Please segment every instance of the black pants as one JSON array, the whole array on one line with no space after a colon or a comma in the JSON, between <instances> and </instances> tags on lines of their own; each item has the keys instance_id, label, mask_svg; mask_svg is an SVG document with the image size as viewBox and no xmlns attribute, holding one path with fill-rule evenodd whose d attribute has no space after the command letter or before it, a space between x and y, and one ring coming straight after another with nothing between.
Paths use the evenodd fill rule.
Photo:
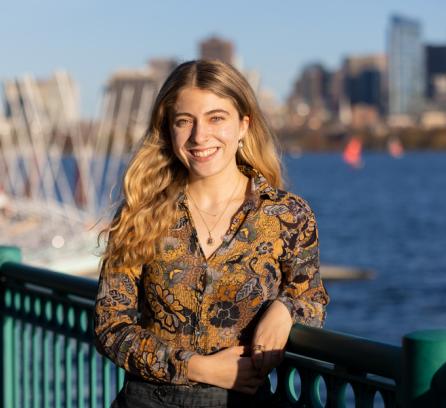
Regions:
<instances>
[{"instance_id":1,"label":"black pants","mask_svg":"<svg viewBox=\"0 0 446 408\"><path fill-rule=\"evenodd\" d=\"M199 384L192 386L176 385L162 384L164 385L155 384L132 378L126 377L123 387L116 398L113 402L110 408L184 408L188 407L201 408L215 408L238 407L247 408L252 407L259 408L266 407L270 408L278 406L270 392L270 385L268 381L259 389L255 395L250 395L205 384Z\"/></svg>"}]
</instances>

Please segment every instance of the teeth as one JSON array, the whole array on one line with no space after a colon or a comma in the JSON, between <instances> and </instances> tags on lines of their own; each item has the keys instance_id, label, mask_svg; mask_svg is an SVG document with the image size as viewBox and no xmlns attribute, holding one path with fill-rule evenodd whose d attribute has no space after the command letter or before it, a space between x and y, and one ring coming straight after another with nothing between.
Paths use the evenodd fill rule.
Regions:
<instances>
[{"instance_id":1,"label":"teeth","mask_svg":"<svg viewBox=\"0 0 446 408\"><path fill-rule=\"evenodd\" d=\"M207 157L211 155L216 152L217 148L213 148L209 149L201 151L196 151L192 150L191 152L193 156L198 157Z\"/></svg>"}]
</instances>

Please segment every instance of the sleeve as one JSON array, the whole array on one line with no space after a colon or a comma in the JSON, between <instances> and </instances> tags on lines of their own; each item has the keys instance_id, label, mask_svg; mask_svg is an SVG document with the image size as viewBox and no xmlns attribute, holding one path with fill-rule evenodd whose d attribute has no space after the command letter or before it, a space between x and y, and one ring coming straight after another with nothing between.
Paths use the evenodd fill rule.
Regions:
<instances>
[{"instance_id":1,"label":"sleeve","mask_svg":"<svg viewBox=\"0 0 446 408\"><path fill-rule=\"evenodd\" d=\"M282 278L277 299L283 303L289 311L294 324L299 323L316 327L322 327L326 316L325 308L329 301L329 298L320 276L319 247L317 224L313 213L306 203L302 203L301 210L296 218L296 222L286 224L288 228L284 233L284 256L281 262L281 268Z\"/></svg>"},{"instance_id":2,"label":"sleeve","mask_svg":"<svg viewBox=\"0 0 446 408\"><path fill-rule=\"evenodd\" d=\"M194 352L173 348L153 333L138 324L138 279L140 268L119 268L119 270L106 270L103 266L100 276L94 314L94 339L97 350L116 364L132 374L154 382L177 384L190 384L187 375L187 365Z\"/></svg>"}]
</instances>

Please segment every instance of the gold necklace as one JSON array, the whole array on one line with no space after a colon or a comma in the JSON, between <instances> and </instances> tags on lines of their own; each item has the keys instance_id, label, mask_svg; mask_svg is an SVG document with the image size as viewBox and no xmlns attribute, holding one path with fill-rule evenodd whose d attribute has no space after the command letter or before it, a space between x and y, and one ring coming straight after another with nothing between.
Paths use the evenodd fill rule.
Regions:
<instances>
[{"instance_id":1,"label":"gold necklace","mask_svg":"<svg viewBox=\"0 0 446 408\"><path fill-rule=\"evenodd\" d=\"M210 216L215 217L219 214L217 213L212 213L205 210L204 210L196 205L196 204L194 200L194 205L199 211L200 212ZM225 201L222 201L215 203L215 205L218 205L224 202Z\"/></svg>"},{"instance_id":2,"label":"gold necklace","mask_svg":"<svg viewBox=\"0 0 446 408\"><path fill-rule=\"evenodd\" d=\"M237 184L232 193L225 207L218 218L214 224L212 228L209 228L203 216L202 217L201 211L187 188L187 193L189 197L190 197L200 216L208 232L209 237L208 238L206 242L209 246L214 244L214 240L211 233L215 228L226 211L235 193L239 186L241 179L241 177L240 177Z\"/></svg>"}]
</instances>

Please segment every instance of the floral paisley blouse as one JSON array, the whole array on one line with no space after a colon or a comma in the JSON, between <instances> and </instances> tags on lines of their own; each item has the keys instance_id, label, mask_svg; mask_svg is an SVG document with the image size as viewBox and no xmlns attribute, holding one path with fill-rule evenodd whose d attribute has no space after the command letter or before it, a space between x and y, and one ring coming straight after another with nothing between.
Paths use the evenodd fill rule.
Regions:
<instances>
[{"instance_id":1,"label":"floral paisley blouse","mask_svg":"<svg viewBox=\"0 0 446 408\"><path fill-rule=\"evenodd\" d=\"M275 300L281 301L288 309L293 321L318 327L323 325L328 297L320 278L318 236L314 215L306 202L297 195L271 187L260 173L250 167L239 167L250 179L250 194L235 214L219 248L207 260L200 248L185 194L181 194L178 201L179 217L162 243L162 249L153 261L140 267L101 271L95 309L95 340L97 349L131 374L152 382L178 384L188 384L187 365L192 354L210 354L234 345L249 345L256 325L265 309Z\"/></svg>"}]
</instances>

